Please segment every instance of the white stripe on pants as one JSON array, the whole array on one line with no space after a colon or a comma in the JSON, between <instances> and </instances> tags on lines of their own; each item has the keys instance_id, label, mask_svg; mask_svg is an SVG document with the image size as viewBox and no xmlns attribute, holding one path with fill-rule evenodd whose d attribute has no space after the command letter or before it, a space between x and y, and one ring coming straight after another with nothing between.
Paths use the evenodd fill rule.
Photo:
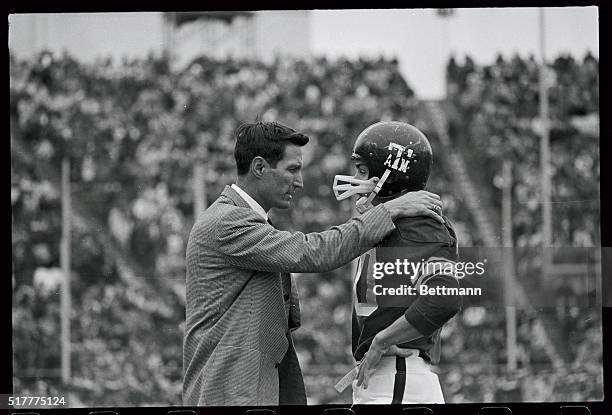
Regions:
<instances>
[{"instance_id":1,"label":"white stripe on pants","mask_svg":"<svg viewBox=\"0 0 612 415\"><path fill-rule=\"evenodd\" d=\"M402 403L408 404L417 403L445 403L437 374L432 372L429 364L418 356L405 357L406 368L405 383ZM396 368L396 356L383 356L369 380L367 390L356 386L357 380L353 381L353 404L389 404L393 402Z\"/></svg>"}]
</instances>

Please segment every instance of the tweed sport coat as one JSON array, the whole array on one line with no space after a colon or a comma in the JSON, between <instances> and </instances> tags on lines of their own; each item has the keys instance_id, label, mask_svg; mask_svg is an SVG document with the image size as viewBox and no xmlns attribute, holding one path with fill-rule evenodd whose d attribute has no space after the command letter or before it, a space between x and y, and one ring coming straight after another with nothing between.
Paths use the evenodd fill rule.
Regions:
<instances>
[{"instance_id":1,"label":"tweed sport coat","mask_svg":"<svg viewBox=\"0 0 612 415\"><path fill-rule=\"evenodd\" d=\"M183 389L183 404L190 406L217 406L240 405L249 406L306 403L302 376L289 331L299 325L299 311L296 295L291 296L290 316L287 315L283 291L283 273L296 272L322 272L337 268L363 253L382 239L395 228L388 211L381 205L341 225L320 233L309 233L279 231L269 224L244 201L235 190L227 186L217 200L199 216L190 233L186 255L186 321L183 351L184 378Z\"/></svg>"}]
</instances>

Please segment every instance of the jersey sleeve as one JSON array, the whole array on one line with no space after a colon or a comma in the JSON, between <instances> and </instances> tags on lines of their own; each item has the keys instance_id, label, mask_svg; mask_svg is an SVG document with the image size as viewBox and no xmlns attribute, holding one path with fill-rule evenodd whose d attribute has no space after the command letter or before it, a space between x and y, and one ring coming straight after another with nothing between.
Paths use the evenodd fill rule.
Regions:
<instances>
[{"instance_id":1,"label":"jersey sleeve","mask_svg":"<svg viewBox=\"0 0 612 415\"><path fill-rule=\"evenodd\" d=\"M429 336L444 325L448 321L461 309L462 302L460 295L440 295L420 295L405 312L404 315L408 322L413 326L424 336ZM459 288L459 281L454 277L447 275L435 275L423 284L430 288L434 287Z\"/></svg>"}]
</instances>

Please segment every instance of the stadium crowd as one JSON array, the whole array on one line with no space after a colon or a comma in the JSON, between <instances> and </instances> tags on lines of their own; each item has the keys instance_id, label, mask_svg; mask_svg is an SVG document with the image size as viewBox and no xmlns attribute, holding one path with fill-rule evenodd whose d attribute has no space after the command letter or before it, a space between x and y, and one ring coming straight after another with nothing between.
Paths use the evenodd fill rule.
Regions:
<instances>
[{"instance_id":1,"label":"stadium crowd","mask_svg":"<svg viewBox=\"0 0 612 415\"><path fill-rule=\"evenodd\" d=\"M477 66L468 56L461 66L451 57L447 67L447 83L448 99L451 104L450 119L453 138L463 145L469 146L474 165L499 177L482 185L492 188L501 186L501 160L512 160L515 203L513 214L514 230L517 246L538 246L541 234L531 230L539 228L540 162L540 139L538 65L533 56L524 59L516 55L509 60L499 56L492 65ZM549 96L550 137L552 172L551 176L553 208L553 243L581 246L595 246L599 244L599 222L592 219L599 216L599 183L598 112L599 104L598 61L588 52L581 63L570 56L559 56L548 66L544 76ZM498 194L494 199L500 209L502 199Z\"/></svg>"},{"instance_id":2,"label":"stadium crowd","mask_svg":"<svg viewBox=\"0 0 612 415\"><path fill-rule=\"evenodd\" d=\"M518 313L518 371L507 374L503 367L506 362L504 312L493 302L481 304L483 313L465 313L458 319L442 350L449 359L460 359L464 364L443 373L442 379L458 381L448 383L448 390L457 402L474 400L466 391L471 390L483 400L563 400L569 398L580 401L580 395L601 398L601 325L600 314L596 304L585 307L585 299L594 292L596 281L588 292L582 284L555 277L550 286L542 285L542 250L528 255L529 248L541 246L540 159L539 84L539 64L532 55L526 59L516 55L509 59L499 56L492 65L477 65L468 55L461 64L453 56L447 64L447 92L449 128L456 147L468 149L463 153L483 194L488 196L494 211L501 211L502 160L511 160L513 177L512 230L516 247L515 262L519 264L517 278L522 282L536 307L535 314L541 317L557 306L555 325L562 326L564 338L556 338L557 348L567 347L568 369L541 369L552 359L545 349L545 338L532 313ZM599 215L599 183L598 110L599 106L598 61L588 52L581 62L570 56L560 56L547 66L544 79L549 94L550 120L553 246L574 248L574 256L580 256L581 248L600 246ZM491 372L484 371L474 362L481 362L484 357ZM561 298L578 299L578 304L563 304ZM553 255L555 261L569 262L561 255ZM483 321L473 327L470 319ZM489 387L500 383L500 379L505 379L501 387ZM551 289L557 302L550 300Z\"/></svg>"},{"instance_id":3,"label":"stadium crowd","mask_svg":"<svg viewBox=\"0 0 612 415\"><path fill-rule=\"evenodd\" d=\"M50 395L70 389L73 403L91 406L177 405L181 403L183 295L162 281L184 281L184 255L187 236L193 221L193 164L204 162L207 201L211 202L234 177L232 133L242 120L275 119L305 132L312 138L305 150L304 188L290 211L270 214L277 226L288 230L319 231L346 220L351 214L351 201L336 202L330 189L335 174L349 174L350 145L363 127L384 119L402 120L427 129L419 117L419 101L400 73L396 59L278 59L269 64L248 60L198 58L180 71L172 71L166 58L158 57L114 63L108 59L85 65L68 56L45 52L29 62L10 57L12 170L14 371L15 390ZM452 139L465 144L463 155L482 154L483 177L498 175L499 159L512 155L516 165L516 244L537 243L538 214L530 202L536 199L537 137L533 120L537 114L537 67L529 60L516 58L486 67L450 62L448 72ZM310 403L350 402L350 395L338 395L331 385L351 367L350 340L350 265L336 271L298 278L303 322L295 337ZM597 61L586 60L581 64L565 58L551 67L557 77L551 89L551 108L560 132L553 129L553 152L575 154L573 163L556 162L556 195L593 199L593 185L599 179L596 138L585 137L567 120L572 116L586 116L597 110ZM496 400L491 380L504 375L504 315L484 305L456 317L444 334L441 381L448 402ZM61 225L59 172L63 157L70 158L73 207L72 268L73 384L63 386L54 371L59 365L59 248ZM427 188L443 196L446 216L456 219L464 245L471 245L473 222L452 185L453 172L447 168L436 137L427 131L434 149L434 173ZM596 205L587 204L588 208L555 210L561 222L556 236L571 244L598 243ZM524 396L544 375L533 371L532 362L548 362L527 315L520 318ZM573 394L582 400L597 398L602 384L591 380L600 365L582 366L581 371L592 382L587 391L559 375L555 388L534 397L544 401ZM575 361L602 354L597 335L598 315L593 315L585 329L581 319L571 331L587 332L574 354ZM482 188L495 202L498 190L494 180ZM508 375L510 385L518 376Z\"/></svg>"}]
</instances>

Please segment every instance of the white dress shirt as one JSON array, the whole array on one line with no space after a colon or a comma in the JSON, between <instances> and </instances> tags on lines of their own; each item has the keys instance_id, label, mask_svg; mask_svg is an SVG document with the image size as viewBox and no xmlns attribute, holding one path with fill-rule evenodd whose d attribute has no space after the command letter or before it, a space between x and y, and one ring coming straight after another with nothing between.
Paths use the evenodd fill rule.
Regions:
<instances>
[{"instance_id":1,"label":"white dress shirt","mask_svg":"<svg viewBox=\"0 0 612 415\"><path fill-rule=\"evenodd\" d=\"M237 185L233 183L231 186L248 204L252 209L263 217L265 221L268 221L268 217L267 213L260 204L256 201Z\"/></svg>"}]
</instances>

